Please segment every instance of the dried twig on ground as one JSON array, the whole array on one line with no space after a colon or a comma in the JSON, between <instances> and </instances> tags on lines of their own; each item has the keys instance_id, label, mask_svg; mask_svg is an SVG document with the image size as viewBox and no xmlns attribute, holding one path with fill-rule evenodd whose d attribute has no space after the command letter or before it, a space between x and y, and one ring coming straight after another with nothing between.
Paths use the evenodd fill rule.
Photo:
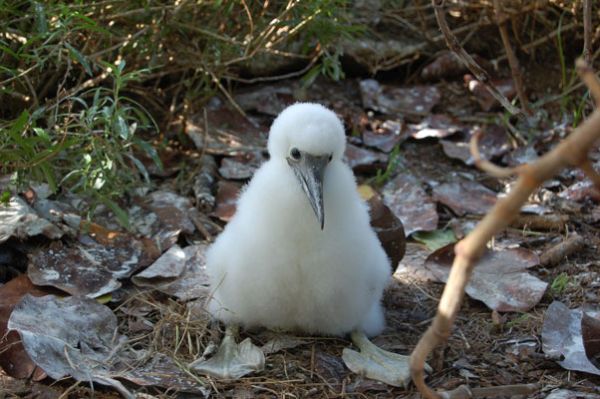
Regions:
<instances>
[{"instance_id":1,"label":"dried twig on ground","mask_svg":"<svg viewBox=\"0 0 600 399\"><path fill-rule=\"evenodd\" d=\"M445 18L445 13L443 8L444 0L432 0L437 21L440 28L444 36L447 45L458 57L473 74L487 89L494 98L499 101L501 105L513 115L522 114L521 110L513 106L509 100L494 86L490 82L490 78L488 74L464 49L460 44L457 39L452 33Z\"/></svg>"},{"instance_id":2,"label":"dried twig on ground","mask_svg":"<svg viewBox=\"0 0 600 399\"><path fill-rule=\"evenodd\" d=\"M552 266L557 264L565 258L571 254L582 249L585 245L585 241L583 237L577 234L573 234L567 239L554 246L545 252L540 258L540 264L543 266Z\"/></svg>"},{"instance_id":3,"label":"dried twig on ground","mask_svg":"<svg viewBox=\"0 0 600 399\"><path fill-rule=\"evenodd\" d=\"M494 0L494 9L496 21L506 53L511 71L512 76L522 109L526 114L531 115L531 111L529 107L528 100L525 94L523 85L522 76L518 60L516 57L511 45L506 25L507 17L504 13L499 0Z\"/></svg>"},{"instance_id":4,"label":"dried twig on ground","mask_svg":"<svg viewBox=\"0 0 600 399\"><path fill-rule=\"evenodd\" d=\"M555 175L564 167L583 165L587 160L587 153L600 137L600 109L596 109L577 129L553 150L540 158L535 163L517 168L518 178L514 187L507 196L499 200L489 213L479 223L474 230L455 246L455 257L451 271L432 324L421 338L411 356L411 369L413 381L424 397L430 399L440 399L473 398L476 393L464 385L452 391L438 393L427 386L424 381L424 366L427 356L439 345L447 341L464 296L464 291L477 260L485 249L488 241L510 224L519 213L521 207L540 184ZM600 84L596 78L588 76L594 72L580 59L577 64L578 70L592 93L600 92ZM521 386L517 389L535 389L534 385ZM499 391L506 387L498 387Z\"/></svg>"},{"instance_id":5,"label":"dried twig on ground","mask_svg":"<svg viewBox=\"0 0 600 399\"><path fill-rule=\"evenodd\" d=\"M569 218L567 215L557 215L555 214L547 215L519 214L516 218L510 225L514 227L533 230L540 230L560 232L564 231Z\"/></svg>"}]
</instances>

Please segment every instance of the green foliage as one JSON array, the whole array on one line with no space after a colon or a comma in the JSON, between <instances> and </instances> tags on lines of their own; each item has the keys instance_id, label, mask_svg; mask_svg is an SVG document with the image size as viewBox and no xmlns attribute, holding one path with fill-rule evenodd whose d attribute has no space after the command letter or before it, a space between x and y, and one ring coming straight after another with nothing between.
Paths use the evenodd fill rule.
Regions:
<instances>
[{"instance_id":1,"label":"green foliage","mask_svg":"<svg viewBox=\"0 0 600 399\"><path fill-rule=\"evenodd\" d=\"M23 186L32 180L48 182L53 191L69 190L84 194L102 202L111 209L118 207L118 198L141 182L149 180L148 159L161 166L155 147L161 143L160 126L171 118L169 106L185 103L202 105L217 90L225 90L226 82L235 82L254 60L261 57L270 60L293 58L318 60L308 74L323 74L334 79L343 78L338 51L331 52L332 44L341 37L349 37L360 31L349 23L345 13L348 1L342 0L261 3L224 0L209 2L132 0L128 2L86 1L36 1L14 0L0 3L0 102L0 174L14 174L16 184Z\"/></svg>"},{"instance_id":2,"label":"green foliage","mask_svg":"<svg viewBox=\"0 0 600 399\"><path fill-rule=\"evenodd\" d=\"M570 280L569 275L563 272L554 279L550 286L550 290L551 292L554 296L562 294L566 289L570 283Z\"/></svg>"},{"instance_id":3,"label":"green foliage","mask_svg":"<svg viewBox=\"0 0 600 399\"><path fill-rule=\"evenodd\" d=\"M399 166L402 165L403 159L400 153L400 146L396 145L390 153L388 159L388 163L385 170L379 169L374 179L374 185L380 186L384 184L392 177Z\"/></svg>"},{"instance_id":4,"label":"green foliage","mask_svg":"<svg viewBox=\"0 0 600 399\"><path fill-rule=\"evenodd\" d=\"M426 245L428 249L434 251L445 246L449 244L455 243L457 239L454 233L451 229L440 229L435 231L427 232L422 231L420 232L416 232L412 235L413 239Z\"/></svg>"}]
</instances>

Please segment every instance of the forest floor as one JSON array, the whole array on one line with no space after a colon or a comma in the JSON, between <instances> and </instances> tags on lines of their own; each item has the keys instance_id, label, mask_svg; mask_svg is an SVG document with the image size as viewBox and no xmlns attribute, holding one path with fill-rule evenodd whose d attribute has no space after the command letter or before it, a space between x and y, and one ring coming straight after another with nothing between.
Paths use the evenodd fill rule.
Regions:
<instances>
[{"instance_id":1,"label":"forest floor","mask_svg":"<svg viewBox=\"0 0 600 399\"><path fill-rule=\"evenodd\" d=\"M139 273L169 247L194 248L185 258L202 265L203 251L233 213L236 193L266 156L265 146L269 123L285 106L299 100L320 102L336 111L345 122L350 146L347 157L360 185L372 187L404 225L408 247L385 294L387 329L373 341L382 348L408 355L435 315L450 257L447 246L464 236L510 186L511 179L499 181L474 168L467 147L472 132L482 130L482 155L498 164L513 165L532 161L566 137L578 120L582 91L537 107L531 120L508 118L499 107L469 90L461 75L426 81L413 76L412 83L351 78L335 83L319 79L307 90L297 80L252 86L233 92L233 98L246 115L241 115L226 98L214 98L203 115L173 124L172 144L161 151L165 170L152 172L154 187L131 197L127 208L132 226L129 233L120 228L109 209L99 209L89 227L68 233L66 218L51 221L66 234L17 240L15 235L1 245L3 253L43 291L35 296L57 293L43 287L50 285L74 295L83 294L99 298L114 315L129 352L138 355L125 376L110 370L131 391L151 397L343 397L418 398L415 387L397 388L353 374L342 362L342 349L352 344L346 339L299 335L285 341L284 348L266 355L266 369L236 381L222 381L195 375L187 366L221 338L222 326L210 324L202 308L203 292L190 287L201 272L190 265L173 276L163 271L139 277ZM491 242L487 268L475 276L447 346L435 352L429 363L434 369L426 381L436 389L451 389L466 383L473 387L539 382L541 389L530 398L600 398L600 378L598 340L600 328L581 326L581 314L571 310L584 308L591 317L600 313L600 264L598 257L600 218L599 196L578 170L565 170L535 193L519 221ZM55 381L41 373L37 381L14 379L0 372L0 398L117 398L116 390L99 384L75 383L70 377ZM104 281L90 283L77 252L91 240L111 250L107 257L129 259L123 242L139 244L141 258L136 266L118 276L114 266ZM532 72L524 76L531 98L541 102L557 94L544 90L561 75L550 67L542 73ZM545 253L579 234L575 252L549 261ZM262 330L241 332L260 347L273 339L271 333ZM41 188L21 194L28 205L43 215L36 202L45 200ZM216 203L212 203L197 177L202 175L215 180ZM53 284L50 271L70 269L72 278ZM63 215L72 211L73 198L50 198L63 206ZM158 364L157 353L169 357L163 368L142 370L142 365ZM215 159L218 172L201 159L201 155ZM7 292L12 276L5 276L0 290ZM570 370L579 367L595 368L596 374ZM600 164L600 151L592 149L592 160ZM60 311L52 315L46 303L47 316L61 321ZM571 348L582 343L589 354ZM35 290L29 286L13 298ZM93 305L86 303L81 307L93 313ZM160 241L158 249L146 241ZM33 313L33 305L20 311ZM113 323L110 314L102 323ZM562 368L560 351L566 354ZM99 324L85 324L100 329Z\"/></svg>"}]
</instances>

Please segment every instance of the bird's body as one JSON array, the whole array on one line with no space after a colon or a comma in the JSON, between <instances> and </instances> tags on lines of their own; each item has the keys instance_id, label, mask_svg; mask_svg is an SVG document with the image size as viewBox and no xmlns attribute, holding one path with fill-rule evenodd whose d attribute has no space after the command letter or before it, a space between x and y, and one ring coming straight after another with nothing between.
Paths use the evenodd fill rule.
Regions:
<instances>
[{"instance_id":1,"label":"bird's body","mask_svg":"<svg viewBox=\"0 0 600 399\"><path fill-rule=\"evenodd\" d=\"M381 296L389 276L389 261L370 225L367 207L358 195L352 170L342 161L345 139L341 123L334 113L317 104L296 104L285 110L274 123L269 136L270 160L261 166L239 198L236 214L207 253L207 267L212 289L209 312L226 323L236 323L248 327L263 326L269 328L335 335L342 335L358 329L371 336L380 333L384 326ZM321 211L321 227L319 223L318 205L309 194L319 190L311 188L311 179L305 179L299 166L305 159L310 160L312 155L323 161ZM311 165L310 171L317 173ZM318 160L309 165L319 164Z\"/></svg>"}]
</instances>

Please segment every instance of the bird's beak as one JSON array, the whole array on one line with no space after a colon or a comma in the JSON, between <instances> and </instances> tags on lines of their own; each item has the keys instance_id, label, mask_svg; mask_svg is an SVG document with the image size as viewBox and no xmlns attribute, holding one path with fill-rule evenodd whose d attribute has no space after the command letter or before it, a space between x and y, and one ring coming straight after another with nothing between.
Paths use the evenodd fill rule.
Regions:
<instances>
[{"instance_id":1,"label":"bird's beak","mask_svg":"<svg viewBox=\"0 0 600 399\"><path fill-rule=\"evenodd\" d=\"M288 158L288 162L301 184L304 191L308 198L314 212L320 224L322 231L324 227L323 185L325 168L329 162L330 158L329 155L316 156L303 152L301 159L295 160Z\"/></svg>"}]
</instances>

